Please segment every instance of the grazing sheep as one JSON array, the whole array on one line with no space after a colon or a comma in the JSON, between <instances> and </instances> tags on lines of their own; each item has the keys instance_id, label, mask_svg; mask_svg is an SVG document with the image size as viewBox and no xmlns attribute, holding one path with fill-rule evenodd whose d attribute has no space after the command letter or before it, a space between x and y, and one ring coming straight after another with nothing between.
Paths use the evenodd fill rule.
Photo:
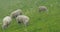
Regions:
<instances>
[{"instance_id":1,"label":"grazing sheep","mask_svg":"<svg viewBox=\"0 0 60 32\"><path fill-rule=\"evenodd\" d=\"M2 29L6 29L11 22L12 20L10 16L7 16L3 18Z\"/></svg>"},{"instance_id":2,"label":"grazing sheep","mask_svg":"<svg viewBox=\"0 0 60 32\"><path fill-rule=\"evenodd\" d=\"M22 11L20 9L16 9L18 10L13 11L10 16L13 18L15 18L19 15L22 15Z\"/></svg>"},{"instance_id":3,"label":"grazing sheep","mask_svg":"<svg viewBox=\"0 0 60 32\"><path fill-rule=\"evenodd\" d=\"M48 14L48 10L46 6L40 6L39 8L39 12L46 11Z\"/></svg>"},{"instance_id":4,"label":"grazing sheep","mask_svg":"<svg viewBox=\"0 0 60 32\"><path fill-rule=\"evenodd\" d=\"M29 17L28 17L24 15L19 15L19 17L18 15L16 19L18 23L22 23L26 26L27 26L29 21Z\"/></svg>"}]
</instances>

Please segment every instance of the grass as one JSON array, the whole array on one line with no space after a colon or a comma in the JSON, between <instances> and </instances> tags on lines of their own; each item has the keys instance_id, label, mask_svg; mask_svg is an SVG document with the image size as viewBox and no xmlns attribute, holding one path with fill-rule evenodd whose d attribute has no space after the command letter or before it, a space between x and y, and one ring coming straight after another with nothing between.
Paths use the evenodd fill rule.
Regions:
<instances>
[{"instance_id":1,"label":"grass","mask_svg":"<svg viewBox=\"0 0 60 32\"><path fill-rule=\"evenodd\" d=\"M23 24L20 24L20 25L16 23L16 20L14 19L13 18L12 22L7 29L3 30L6 32L60 32L60 0L0 0L0 23L2 23L2 19L6 16L11 14L10 13L16 9L22 9L22 11L23 11L25 15L29 16L30 18L29 26L25 27L24 28ZM49 12L48 10L48 16L45 12L39 13L38 8L38 7L42 5L44 5L48 8ZM0 24L0 32L4 32L1 30L1 25L3 24Z\"/></svg>"}]
</instances>

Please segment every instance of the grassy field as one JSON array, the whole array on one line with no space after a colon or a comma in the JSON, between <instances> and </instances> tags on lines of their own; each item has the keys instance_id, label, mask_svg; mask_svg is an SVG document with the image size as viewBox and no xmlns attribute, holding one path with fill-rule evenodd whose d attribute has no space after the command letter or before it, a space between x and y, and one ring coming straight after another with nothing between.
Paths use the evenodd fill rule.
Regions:
<instances>
[{"instance_id":1,"label":"grassy field","mask_svg":"<svg viewBox=\"0 0 60 32\"><path fill-rule=\"evenodd\" d=\"M60 0L0 0L0 32L60 32ZM5 16L10 15L11 12L17 9L22 9L22 11L23 11L25 15L29 16L30 18L29 26L25 27L24 28L23 24L17 24L15 19L14 18L8 28L3 31L2 31L1 27L2 23L2 20ZM48 16L45 12L39 13L38 8L38 7L42 5L45 5L47 7L49 11L48 12Z\"/></svg>"}]
</instances>

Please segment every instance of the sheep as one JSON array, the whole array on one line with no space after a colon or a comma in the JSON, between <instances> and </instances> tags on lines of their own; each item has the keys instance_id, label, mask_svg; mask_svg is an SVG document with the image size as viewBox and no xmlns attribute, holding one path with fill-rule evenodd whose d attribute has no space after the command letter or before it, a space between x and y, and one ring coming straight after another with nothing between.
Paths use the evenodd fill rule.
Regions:
<instances>
[{"instance_id":1,"label":"sheep","mask_svg":"<svg viewBox=\"0 0 60 32\"><path fill-rule=\"evenodd\" d=\"M29 21L29 17L25 15L20 15L16 17L16 19L18 23L22 23L26 26L27 26Z\"/></svg>"},{"instance_id":2,"label":"sheep","mask_svg":"<svg viewBox=\"0 0 60 32\"><path fill-rule=\"evenodd\" d=\"M10 16L13 18L15 18L19 15L22 15L22 10L20 9L16 9L18 10L13 11Z\"/></svg>"},{"instance_id":3,"label":"sheep","mask_svg":"<svg viewBox=\"0 0 60 32\"><path fill-rule=\"evenodd\" d=\"M48 10L46 6L40 6L39 8L39 12L46 11L48 14Z\"/></svg>"},{"instance_id":4,"label":"sheep","mask_svg":"<svg viewBox=\"0 0 60 32\"><path fill-rule=\"evenodd\" d=\"M7 16L3 18L2 27L2 29L6 29L9 25L11 23L12 19L10 16Z\"/></svg>"}]
</instances>

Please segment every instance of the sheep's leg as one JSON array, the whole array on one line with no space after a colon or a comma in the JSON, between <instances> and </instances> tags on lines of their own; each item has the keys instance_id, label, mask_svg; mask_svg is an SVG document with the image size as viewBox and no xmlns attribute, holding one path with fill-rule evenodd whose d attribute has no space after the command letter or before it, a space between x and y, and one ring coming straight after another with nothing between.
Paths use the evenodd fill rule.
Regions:
<instances>
[{"instance_id":1,"label":"sheep's leg","mask_svg":"<svg viewBox=\"0 0 60 32\"><path fill-rule=\"evenodd\" d=\"M17 22L18 23L20 24L21 23L18 19Z\"/></svg>"},{"instance_id":2,"label":"sheep's leg","mask_svg":"<svg viewBox=\"0 0 60 32\"><path fill-rule=\"evenodd\" d=\"M24 21L26 22L23 22L25 26L28 26L28 20Z\"/></svg>"},{"instance_id":3,"label":"sheep's leg","mask_svg":"<svg viewBox=\"0 0 60 32\"><path fill-rule=\"evenodd\" d=\"M21 23L19 20L18 23Z\"/></svg>"},{"instance_id":4,"label":"sheep's leg","mask_svg":"<svg viewBox=\"0 0 60 32\"><path fill-rule=\"evenodd\" d=\"M3 24L2 29L6 29L7 27L8 26L4 25Z\"/></svg>"},{"instance_id":5,"label":"sheep's leg","mask_svg":"<svg viewBox=\"0 0 60 32\"><path fill-rule=\"evenodd\" d=\"M46 11L47 15L48 13L48 8Z\"/></svg>"}]
</instances>

